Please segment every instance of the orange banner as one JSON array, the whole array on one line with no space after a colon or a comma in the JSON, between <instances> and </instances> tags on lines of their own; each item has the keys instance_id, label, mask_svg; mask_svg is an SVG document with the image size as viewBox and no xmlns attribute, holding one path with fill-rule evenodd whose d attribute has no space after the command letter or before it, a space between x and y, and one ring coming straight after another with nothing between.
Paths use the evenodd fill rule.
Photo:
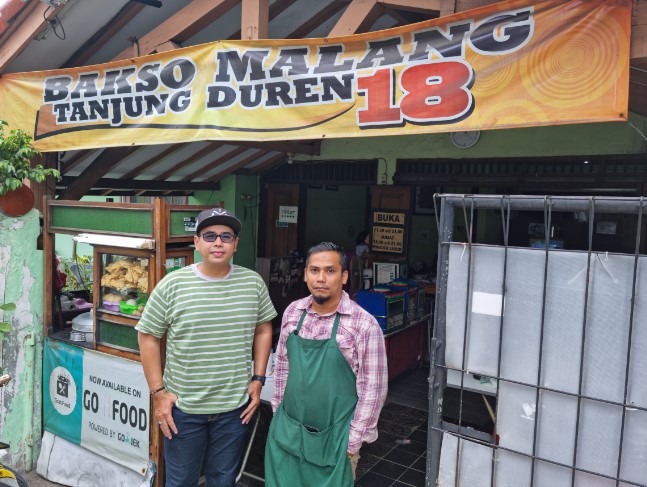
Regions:
<instances>
[{"instance_id":1,"label":"orange banner","mask_svg":"<svg viewBox=\"0 0 647 487\"><path fill-rule=\"evenodd\" d=\"M632 0L546 1L512 0L417 24L354 36L324 39L221 41L127 60L80 68L3 75L0 79L0 118L8 121L11 127L33 131L37 147L45 152L115 146L175 143L202 140L294 140L480 130L593 122L626 120L628 112L629 52Z\"/></svg>"}]
</instances>

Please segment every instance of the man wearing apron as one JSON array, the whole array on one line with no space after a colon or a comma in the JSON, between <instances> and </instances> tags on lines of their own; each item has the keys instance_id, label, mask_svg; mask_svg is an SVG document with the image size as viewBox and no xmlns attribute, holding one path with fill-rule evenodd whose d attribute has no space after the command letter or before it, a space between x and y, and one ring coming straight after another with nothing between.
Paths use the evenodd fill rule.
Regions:
<instances>
[{"instance_id":1,"label":"man wearing apron","mask_svg":"<svg viewBox=\"0 0 647 487\"><path fill-rule=\"evenodd\" d=\"M289 305L283 316L281 332L275 356L275 389L272 406L275 413L268 434L265 455L265 474L267 487L329 486L334 487L352 486L360 449L363 442L374 442L377 438L377 421L387 393L387 365L383 334L375 318L351 300L342 289L348 278L345 253L342 248L330 242L324 242L309 249L304 274L311 295Z\"/></svg>"}]
</instances>

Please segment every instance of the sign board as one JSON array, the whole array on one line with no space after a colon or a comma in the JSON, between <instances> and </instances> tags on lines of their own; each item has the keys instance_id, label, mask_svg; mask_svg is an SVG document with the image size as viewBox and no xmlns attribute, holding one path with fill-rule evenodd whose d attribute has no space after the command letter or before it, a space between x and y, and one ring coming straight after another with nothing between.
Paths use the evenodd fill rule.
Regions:
<instances>
[{"instance_id":1,"label":"sign board","mask_svg":"<svg viewBox=\"0 0 647 487\"><path fill-rule=\"evenodd\" d=\"M147 472L149 463L149 398L148 387L140 363L46 338L43 368L43 389L44 428L52 433L143 475Z\"/></svg>"},{"instance_id":2,"label":"sign board","mask_svg":"<svg viewBox=\"0 0 647 487\"><path fill-rule=\"evenodd\" d=\"M629 67L632 12L632 0L508 0L417 23L374 32L323 39L224 40L91 66L25 73L3 73L0 82L0 114L11 114L11 128L21 128L33 133L36 147L45 152L134 145L183 143L201 140L254 141L302 140L453 132L628 120Z\"/></svg>"},{"instance_id":3,"label":"sign board","mask_svg":"<svg viewBox=\"0 0 647 487\"><path fill-rule=\"evenodd\" d=\"M186 232L195 233L196 229L197 219L196 217L184 217L183 222L184 220L184 231Z\"/></svg>"},{"instance_id":4,"label":"sign board","mask_svg":"<svg viewBox=\"0 0 647 487\"><path fill-rule=\"evenodd\" d=\"M298 206L279 206L279 217L277 221L287 223L297 223L298 219Z\"/></svg>"},{"instance_id":5,"label":"sign board","mask_svg":"<svg viewBox=\"0 0 647 487\"><path fill-rule=\"evenodd\" d=\"M407 249L406 241L406 234L405 230L408 224L408 212L403 210L387 210L377 209L372 212L371 252L378 252L400 254L405 254Z\"/></svg>"}]
</instances>

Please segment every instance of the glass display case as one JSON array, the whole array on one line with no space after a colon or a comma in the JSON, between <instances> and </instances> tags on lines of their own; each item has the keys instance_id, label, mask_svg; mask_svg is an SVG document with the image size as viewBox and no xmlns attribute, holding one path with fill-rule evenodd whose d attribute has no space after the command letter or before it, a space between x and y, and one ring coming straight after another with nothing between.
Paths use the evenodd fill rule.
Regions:
<instances>
[{"instance_id":1,"label":"glass display case","mask_svg":"<svg viewBox=\"0 0 647 487\"><path fill-rule=\"evenodd\" d=\"M149 252L142 256L133 255L130 251L127 256L124 248L99 254L100 291L97 309L106 312L138 317L142 313L147 300L149 291L152 287L154 274L150 265L150 257Z\"/></svg>"},{"instance_id":2,"label":"glass display case","mask_svg":"<svg viewBox=\"0 0 647 487\"><path fill-rule=\"evenodd\" d=\"M158 281L167 273L193 263L193 248L171 249L167 250L164 262L158 277L155 250L114 247L94 245L95 274L94 293L95 324L94 331L94 344L98 350L115 349L134 354L138 353L137 331L134 329L145 308L150 292Z\"/></svg>"},{"instance_id":3,"label":"glass display case","mask_svg":"<svg viewBox=\"0 0 647 487\"><path fill-rule=\"evenodd\" d=\"M155 266L155 250L135 249L94 245L95 274L94 293L95 324L94 331L94 341L96 348L109 347L133 353L138 353L137 333L134 328L145 307L150 292L156 283Z\"/></svg>"}]
</instances>

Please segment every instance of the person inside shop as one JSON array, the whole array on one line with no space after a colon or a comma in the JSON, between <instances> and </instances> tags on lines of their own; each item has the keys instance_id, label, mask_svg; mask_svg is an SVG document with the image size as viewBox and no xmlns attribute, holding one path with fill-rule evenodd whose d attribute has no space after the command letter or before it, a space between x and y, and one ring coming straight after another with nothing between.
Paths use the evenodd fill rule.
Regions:
<instances>
[{"instance_id":1,"label":"person inside shop","mask_svg":"<svg viewBox=\"0 0 647 487\"><path fill-rule=\"evenodd\" d=\"M370 232L366 231L362 231L357 237L356 241L355 254L360 257L369 250L370 236Z\"/></svg>"},{"instance_id":2,"label":"person inside shop","mask_svg":"<svg viewBox=\"0 0 647 487\"><path fill-rule=\"evenodd\" d=\"M324 242L310 248L307 254L304 278L311 295L290 304L283 315L280 335L275 354L275 389L271 403L274 414L266 442L265 459L266 486L271 487L299 486L338 487L352 487L361 445L377 440L377 421L386 397L388 388L387 363L383 333L375 318L354 302L342 288L348 277L346 258L343 248L331 242Z\"/></svg>"},{"instance_id":3,"label":"person inside shop","mask_svg":"<svg viewBox=\"0 0 647 487\"><path fill-rule=\"evenodd\" d=\"M202 261L167 274L153 289L137 326L141 360L152 398L154 414L163 435L166 487L198 486L202 464L208 487L234 487L250 421L260 402L260 395L272 340L272 321L276 314L263 279L255 272L231 263L239 241L241 222L232 212L222 208L204 211L198 214L194 242ZM166 333L166 360L163 373L159 340ZM254 375L250 376L251 351L254 358Z\"/></svg>"}]
</instances>

